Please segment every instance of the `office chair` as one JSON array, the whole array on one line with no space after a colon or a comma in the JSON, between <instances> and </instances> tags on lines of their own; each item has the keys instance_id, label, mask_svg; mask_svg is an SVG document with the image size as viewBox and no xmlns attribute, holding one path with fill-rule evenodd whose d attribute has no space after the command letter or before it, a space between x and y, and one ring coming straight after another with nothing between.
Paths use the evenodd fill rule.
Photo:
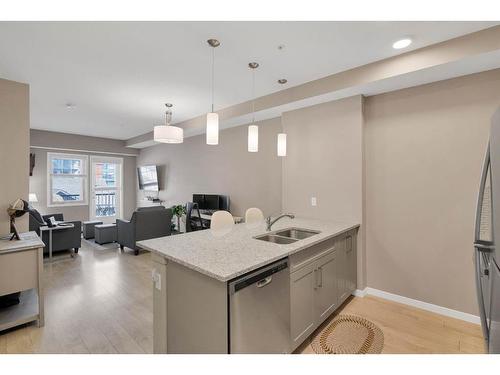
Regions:
<instances>
[{"instance_id":1,"label":"office chair","mask_svg":"<svg viewBox=\"0 0 500 375\"><path fill-rule=\"evenodd\" d=\"M207 229L206 225L203 225L203 221L201 217L198 204L193 202L186 202L186 232L191 232L193 231ZM197 215L193 215L193 210L194 210Z\"/></svg>"}]
</instances>

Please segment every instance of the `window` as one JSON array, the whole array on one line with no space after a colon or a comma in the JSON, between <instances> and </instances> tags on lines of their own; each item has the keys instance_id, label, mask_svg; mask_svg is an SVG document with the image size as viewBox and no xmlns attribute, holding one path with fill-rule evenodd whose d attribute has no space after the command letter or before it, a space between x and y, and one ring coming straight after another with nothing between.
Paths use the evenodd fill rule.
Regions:
<instances>
[{"instance_id":1,"label":"window","mask_svg":"<svg viewBox=\"0 0 500 375\"><path fill-rule=\"evenodd\" d=\"M84 205L88 205L87 192L87 166L88 160L87 156L81 155L49 153L47 157L48 189L47 206L54 206Z\"/></svg>"},{"instance_id":2,"label":"window","mask_svg":"<svg viewBox=\"0 0 500 375\"><path fill-rule=\"evenodd\" d=\"M112 222L121 217L122 207L122 171L123 159L121 158L98 156L91 156L89 169L90 173L90 216L91 220L100 220L104 222Z\"/></svg>"}]
</instances>

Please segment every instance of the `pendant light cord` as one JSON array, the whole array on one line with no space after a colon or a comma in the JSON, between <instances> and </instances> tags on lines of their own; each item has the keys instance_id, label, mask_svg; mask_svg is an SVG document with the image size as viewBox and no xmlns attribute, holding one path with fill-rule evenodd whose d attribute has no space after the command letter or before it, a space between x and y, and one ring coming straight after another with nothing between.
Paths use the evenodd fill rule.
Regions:
<instances>
[{"instance_id":1,"label":"pendant light cord","mask_svg":"<svg viewBox=\"0 0 500 375\"><path fill-rule=\"evenodd\" d=\"M255 121L255 69L256 68L252 69L252 123L256 122Z\"/></svg>"},{"instance_id":2,"label":"pendant light cord","mask_svg":"<svg viewBox=\"0 0 500 375\"><path fill-rule=\"evenodd\" d=\"M211 91L212 98L211 111L213 114L214 110L214 68L215 62L214 64L215 54L215 49L216 48L212 47L212 80L211 84L212 92Z\"/></svg>"}]
</instances>

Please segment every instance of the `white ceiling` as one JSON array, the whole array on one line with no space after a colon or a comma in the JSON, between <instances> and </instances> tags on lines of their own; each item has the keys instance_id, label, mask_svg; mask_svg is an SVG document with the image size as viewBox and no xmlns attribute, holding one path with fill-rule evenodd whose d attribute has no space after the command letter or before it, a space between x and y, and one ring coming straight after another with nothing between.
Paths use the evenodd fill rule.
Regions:
<instances>
[{"instance_id":1,"label":"white ceiling","mask_svg":"<svg viewBox=\"0 0 500 375\"><path fill-rule=\"evenodd\" d=\"M212 36L221 40L221 45L216 51L216 110L249 100L251 96L251 73L246 64L252 60L262 64L256 73L256 95L261 96L284 88L275 82L280 78L289 79L286 88L338 72L492 26L499 22L35 22L0 22L0 77L31 84L31 128L122 139L126 139L151 131L153 125L163 123L164 102L174 102L174 123L186 120L207 112L210 108L209 79L211 52L205 41ZM392 49L393 41L409 35L414 41L410 48L398 51ZM77 107L71 110L66 109L66 103L73 103ZM286 45L282 51L278 50L278 45Z\"/></svg>"}]
</instances>

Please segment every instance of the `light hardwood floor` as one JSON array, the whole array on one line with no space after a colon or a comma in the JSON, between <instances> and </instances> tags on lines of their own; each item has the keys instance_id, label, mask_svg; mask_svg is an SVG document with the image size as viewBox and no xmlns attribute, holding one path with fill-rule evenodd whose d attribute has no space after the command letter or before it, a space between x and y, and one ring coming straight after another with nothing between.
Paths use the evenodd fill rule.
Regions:
<instances>
[{"instance_id":1,"label":"light hardwood floor","mask_svg":"<svg viewBox=\"0 0 500 375\"><path fill-rule=\"evenodd\" d=\"M484 353L484 347L482 334L480 326L460 320L447 317L398 303L371 296L366 296L362 298L352 297L318 329L295 352L309 354L314 353L309 342L338 314L351 314L363 317L378 325L384 334L384 345L382 353L391 354L451 354L468 353L473 354Z\"/></svg>"},{"instance_id":2,"label":"light hardwood floor","mask_svg":"<svg viewBox=\"0 0 500 375\"><path fill-rule=\"evenodd\" d=\"M0 352L5 353L152 353L152 290L150 278L150 254L142 251L139 256L134 256L132 250L121 253L115 244L102 246L84 240L78 256L72 259L66 254L55 257L54 263L45 263L45 327L39 328L34 324L0 334Z\"/></svg>"},{"instance_id":3,"label":"light hardwood floor","mask_svg":"<svg viewBox=\"0 0 500 375\"><path fill-rule=\"evenodd\" d=\"M79 255L73 260L67 254L57 258L53 263L45 264L45 327L39 328L34 324L0 333L0 353L152 353L152 288L150 278L150 254L144 251L135 257L131 251L121 253L114 244L100 246L92 242L83 241ZM362 316L376 323L383 330L385 339L384 353L483 353L483 341L479 326L370 296L362 298L352 297L339 311ZM313 353L310 344L306 341L296 352Z\"/></svg>"}]
</instances>

